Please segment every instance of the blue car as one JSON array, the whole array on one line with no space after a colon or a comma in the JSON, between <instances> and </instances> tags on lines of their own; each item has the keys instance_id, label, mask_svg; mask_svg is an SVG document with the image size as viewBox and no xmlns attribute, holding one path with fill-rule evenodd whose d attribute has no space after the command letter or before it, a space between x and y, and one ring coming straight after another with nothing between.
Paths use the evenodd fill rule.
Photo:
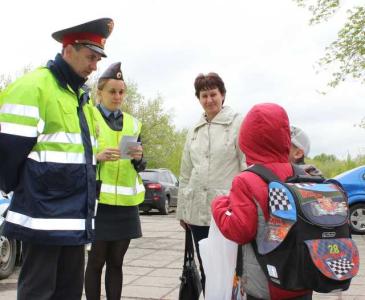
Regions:
<instances>
[{"instance_id":1,"label":"blue car","mask_svg":"<svg viewBox=\"0 0 365 300\"><path fill-rule=\"evenodd\" d=\"M333 178L336 180L342 185L348 196L349 201L350 213L350 223L352 231L359 234L365 234L365 166L361 166L340 174Z\"/></svg>"}]
</instances>

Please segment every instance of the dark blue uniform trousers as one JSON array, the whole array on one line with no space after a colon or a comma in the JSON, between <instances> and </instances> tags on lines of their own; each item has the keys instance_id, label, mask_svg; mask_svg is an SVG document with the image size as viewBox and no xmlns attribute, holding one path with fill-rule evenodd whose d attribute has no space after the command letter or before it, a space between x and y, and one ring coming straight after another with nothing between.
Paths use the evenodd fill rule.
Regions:
<instances>
[{"instance_id":1,"label":"dark blue uniform trousers","mask_svg":"<svg viewBox=\"0 0 365 300\"><path fill-rule=\"evenodd\" d=\"M29 243L23 242L23 262L18 281L18 291L17 300L80 300L82 296L84 273L84 265L85 253L84 246L54 246Z\"/></svg>"}]
</instances>

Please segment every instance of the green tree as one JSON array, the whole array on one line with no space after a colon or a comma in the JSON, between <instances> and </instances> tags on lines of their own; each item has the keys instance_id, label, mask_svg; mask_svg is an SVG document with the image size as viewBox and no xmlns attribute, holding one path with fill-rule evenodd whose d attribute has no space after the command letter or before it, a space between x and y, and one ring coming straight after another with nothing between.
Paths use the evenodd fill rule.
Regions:
<instances>
[{"instance_id":1,"label":"green tree","mask_svg":"<svg viewBox=\"0 0 365 300\"><path fill-rule=\"evenodd\" d=\"M323 153L321 154L316 156L312 159L322 162L333 162L337 160L336 156L331 154L330 155Z\"/></svg>"},{"instance_id":2,"label":"green tree","mask_svg":"<svg viewBox=\"0 0 365 300\"><path fill-rule=\"evenodd\" d=\"M174 134L173 134L168 142L169 152L168 158L167 156L164 162L167 168L168 168L172 171L177 175L179 175L182 155L187 133L187 129L183 129L181 130L175 130Z\"/></svg>"},{"instance_id":3,"label":"green tree","mask_svg":"<svg viewBox=\"0 0 365 300\"><path fill-rule=\"evenodd\" d=\"M335 155L322 153L322 154L316 156L311 159L306 159L306 163L315 165L319 169L320 169L326 178L332 178L341 173L365 164L365 155L358 155L357 157L353 158L348 154L345 160L338 159Z\"/></svg>"},{"instance_id":4,"label":"green tree","mask_svg":"<svg viewBox=\"0 0 365 300\"><path fill-rule=\"evenodd\" d=\"M162 97L158 95L153 99L147 100L139 93L137 84L131 81L126 81L127 91L126 97L122 105L122 110L134 116L142 122L142 128L141 135L144 152L144 156L147 161L148 168L168 168L179 176L180 165L182 152L185 141L187 130L177 130L172 122L172 114L165 111L163 107L163 101ZM96 81L94 76L89 82L89 86L91 86L91 97L96 100Z\"/></svg>"},{"instance_id":5,"label":"green tree","mask_svg":"<svg viewBox=\"0 0 365 300\"><path fill-rule=\"evenodd\" d=\"M347 11L348 16L347 20L339 32L336 40L326 47L324 56L319 61L319 65L324 68L331 65L334 69L329 86L335 87L340 83L346 80L349 76L360 81L361 83L365 83L365 46L364 42L365 38L365 6L355 6ZM341 7L340 0L294 0L300 6L308 8L312 15L310 20L310 24L317 24L326 21L338 11Z\"/></svg>"},{"instance_id":6,"label":"green tree","mask_svg":"<svg viewBox=\"0 0 365 300\"><path fill-rule=\"evenodd\" d=\"M144 150L144 155L148 163L148 168L168 168L178 175L179 174L180 162L182 151L186 135L186 130L178 131L172 123L172 115L164 111L163 106L163 101L162 97L158 96L154 99L145 101L143 96L138 93L136 85L129 82L127 96L122 108L125 111L130 113L141 121L143 125L141 134Z\"/></svg>"}]
</instances>

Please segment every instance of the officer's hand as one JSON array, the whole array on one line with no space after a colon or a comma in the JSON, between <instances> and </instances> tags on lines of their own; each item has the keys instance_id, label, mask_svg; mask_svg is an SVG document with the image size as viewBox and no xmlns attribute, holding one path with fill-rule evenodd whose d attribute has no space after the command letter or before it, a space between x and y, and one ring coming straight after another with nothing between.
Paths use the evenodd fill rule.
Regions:
<instances>
[{"instance_id":1,"label":"officer's hand","mask_svg":"<svg viewBox=\"0 0 365 300\"><path fill-rule=\"evenodd\" d=\"M115 148L108 148L104 150L96 155L97 162L98 161L102 162L105 161L114 161L119 160L120 156L120 152L119 149Z\"/></svg>"},{"instance_id":2,"label":"officer's hand","mask_svg":"<svg viewBox=\"0 0 365 300\"><path fill-rule=\"evenodd\" d=\"M137 146L133 146L128 148L128 153L131 157L131 158L136 160L140 160L142 159L143 149L141 145Z\"/></svg>"}]
</instances>

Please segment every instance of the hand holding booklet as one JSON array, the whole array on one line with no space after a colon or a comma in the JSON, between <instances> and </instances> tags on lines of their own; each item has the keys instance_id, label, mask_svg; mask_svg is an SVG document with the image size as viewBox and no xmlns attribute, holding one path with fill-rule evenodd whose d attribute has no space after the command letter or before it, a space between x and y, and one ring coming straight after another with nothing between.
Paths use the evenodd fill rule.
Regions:
<instances>
[{"instance_id":1,"label":"hand holding booklet","mask_svg":"<svg viewBox=\"0 0 365 300\"><path fill-rule=\"evenodd\" d=\"M142 143L137 141L137 137L135 136L123 136L121 140L119 145L120 153L120 159L131 159L130 150L131 147L135 147L140 145Z\"/></svg>"}]
</instances>

